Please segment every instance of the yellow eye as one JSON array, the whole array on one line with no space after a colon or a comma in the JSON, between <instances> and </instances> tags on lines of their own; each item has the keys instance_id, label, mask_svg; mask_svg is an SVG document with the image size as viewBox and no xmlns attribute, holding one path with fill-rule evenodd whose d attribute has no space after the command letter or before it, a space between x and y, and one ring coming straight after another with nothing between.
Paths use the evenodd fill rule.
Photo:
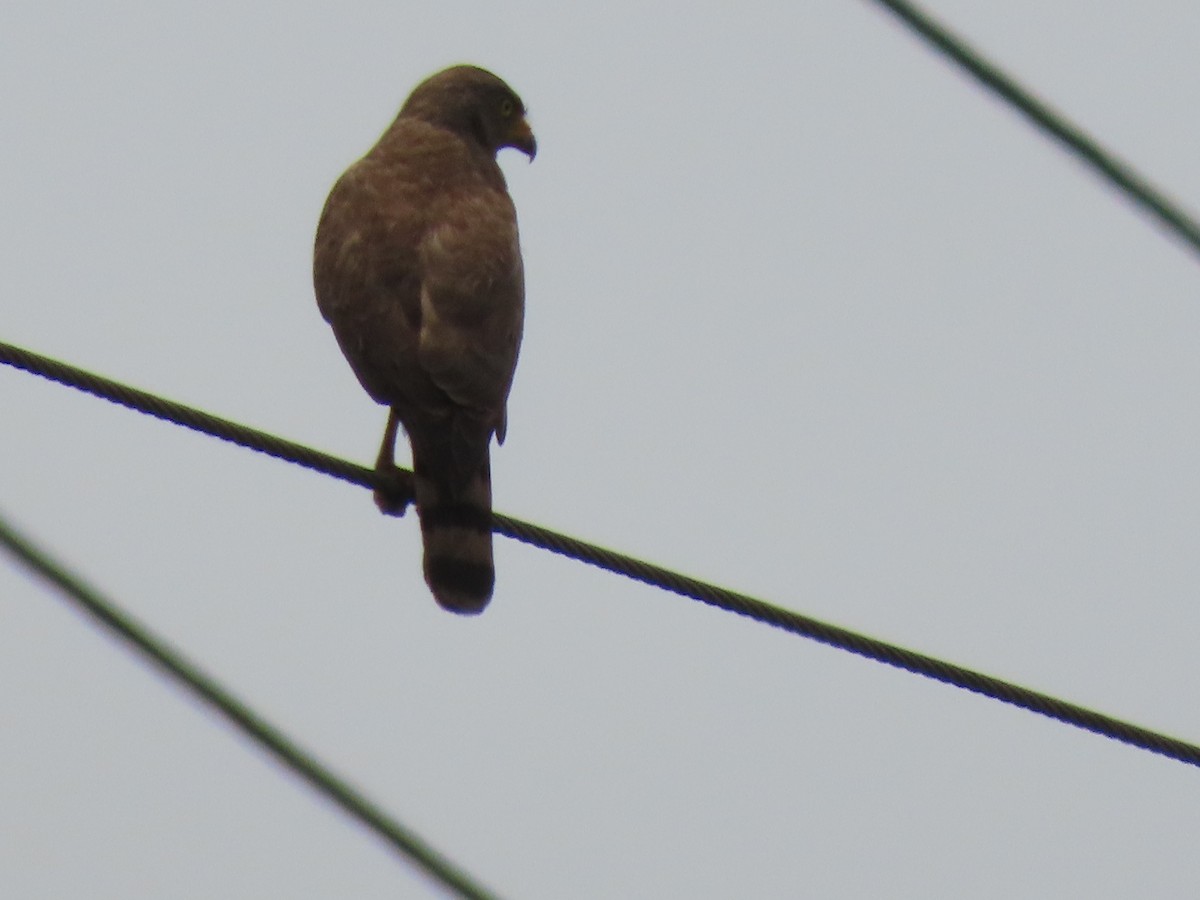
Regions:
<instances>
[{"instance_id":1,"label":"yellow eye","mask_svg":"<svg viewBox=\"0 0 1200 900\"><path fill-rule=\"evenodd\" d=\"M501 112L504 117L509 117L513 114L515 107L512 100L507 98L502 101L500 109Z\"/></svg>"}]
</instances>

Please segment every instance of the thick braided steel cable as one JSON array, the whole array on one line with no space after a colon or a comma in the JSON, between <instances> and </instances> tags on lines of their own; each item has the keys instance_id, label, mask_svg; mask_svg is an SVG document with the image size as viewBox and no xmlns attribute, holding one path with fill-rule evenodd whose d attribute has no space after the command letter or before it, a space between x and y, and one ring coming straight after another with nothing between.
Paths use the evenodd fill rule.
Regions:
<instances>
[{"instance_id":1,"label":"thick braided steel cable","mask_svg":"<svg viewBox=\"0 0 1200 900\"><path fill-rule=\"evenodd\" d=\"M0 543L30 571L54 585L62 594L168 676L209 705L316 790L458 896L475 900L488 900L494 896L444 856L337 775L200 668L101 593L24 536L0 515Z\"/></svg>"},{"instance_id":2,"label":"thick braided steel cable","mask_svg":"<svg viewBox=\"0 0 1200 900\"><path fill-rule=\"evenodd\" d=\"M1195 766L1200 766L1200 747L1024 687L796 613L771 604L499 513L493 515L495 532L801 636L1035 712L1048 717ZM117 383L0 342L0 361L202 432L368 487L383 486L384 482L374 471ZM402 470L397 477L403 485L412 475Z\"/></svg>"},{"instance_id":3,"label":"thick braided steel cable","mask_svg":"<svg viewBox=\"0 0 1200 900\"><path fill-rule=\"evenodd\" d=\"M959 66L981 84L1017 110L1042 131L1058 142L1149 213L1196 252L1200 252L1200 223L1127 163L1102 147L1096 139L1039 99L963 39L952 32L914 4L903 0L873 0L891 13L934 48Z\"/></svg>"},{"instance_id":4,"label":"thick braided steel cable","mask_svg":"<svg viewBox=\"0 0 1200 900\"><path fill-rule=\"evenodd\" d=\"M375 487L378 480L372 471L333 456L239 424L182 404L174 402L15 346L0 341L0 362L160 419L311 469L360 486Z\"/></svg>"},{"instance_id":5,"label":"thick braided steel cable","mask_svg":"<svg viewBox=\"0 0 1200 900\"><path fill-rule=\"evenodd\" d=\"M495 529L499 533L630 578L849 652L949 684L1196 766L1200 766L1200 747L981 673L845 629L688 576L524 522L495 513Z\"/></svg>"}]
</instances>

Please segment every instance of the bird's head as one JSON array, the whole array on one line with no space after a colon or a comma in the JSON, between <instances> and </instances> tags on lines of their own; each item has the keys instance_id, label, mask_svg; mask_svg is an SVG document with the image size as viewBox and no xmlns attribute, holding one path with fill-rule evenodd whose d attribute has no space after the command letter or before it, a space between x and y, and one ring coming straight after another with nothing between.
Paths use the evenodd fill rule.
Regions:
<instances>
[{"instance_id":1,"label":"bird's head","mask_svg":"<svg viewBox=\"0 0 1200 900\"><path fill-rule=\"evenodd\" d=\"M532 162L537 152L536 140L526 118L526 109L519 96L500 78L481 68L464 64L446 69L431 76L415 88L400 113L452 130L479 144L493 155L504 147L512 147L526 154Z\"/></svg>"}]
</instances>

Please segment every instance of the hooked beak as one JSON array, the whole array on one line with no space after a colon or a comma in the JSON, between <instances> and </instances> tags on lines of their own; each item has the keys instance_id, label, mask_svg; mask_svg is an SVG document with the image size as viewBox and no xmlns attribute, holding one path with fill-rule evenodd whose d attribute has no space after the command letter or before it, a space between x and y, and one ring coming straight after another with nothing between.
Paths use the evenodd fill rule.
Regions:
<instances>
[{"instance_id":1,"label":"hooked beak","mask_svg":"<svg viewBox=\"0 0 1200 900\"><path fill-rule=\"evenodd\" d=\"M514 121L507 136L506 145L524 152L532 163L537 151L536 140L526 119L522 116Z\"/></svg>"}]
</instances>

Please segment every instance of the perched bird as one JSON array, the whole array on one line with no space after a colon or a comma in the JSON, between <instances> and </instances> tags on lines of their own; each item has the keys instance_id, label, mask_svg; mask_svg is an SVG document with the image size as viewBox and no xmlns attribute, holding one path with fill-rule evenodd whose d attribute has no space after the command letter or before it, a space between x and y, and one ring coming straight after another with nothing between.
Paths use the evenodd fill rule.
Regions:
<instances>
[{"instance_id":1,"label":"perched bird","mask_svg":"<svg viewBox=\"0 0 1200 900\"><path fill-rule=\"evenodd\" d=\"M390 410L376 469L383 474L395 473L394 450L398 424L403 426L412 446L415 500L424 542L424 576L439 605L463 615L482 612L494 587L489 446L493 434L503 444L506 431L506 405L518 356L524 316L524 281L515 210L495 154L510 146L534 158L537 149L520 97L498 77L478 67L460 65L434 74L415 88L377 144L337 180L322 211L315 240L314 283L319 310L332 327L342 351L366 392ZM380 489L375 500L384 512L402 515L408 499Z\"/></svg>"}]
</instances>

